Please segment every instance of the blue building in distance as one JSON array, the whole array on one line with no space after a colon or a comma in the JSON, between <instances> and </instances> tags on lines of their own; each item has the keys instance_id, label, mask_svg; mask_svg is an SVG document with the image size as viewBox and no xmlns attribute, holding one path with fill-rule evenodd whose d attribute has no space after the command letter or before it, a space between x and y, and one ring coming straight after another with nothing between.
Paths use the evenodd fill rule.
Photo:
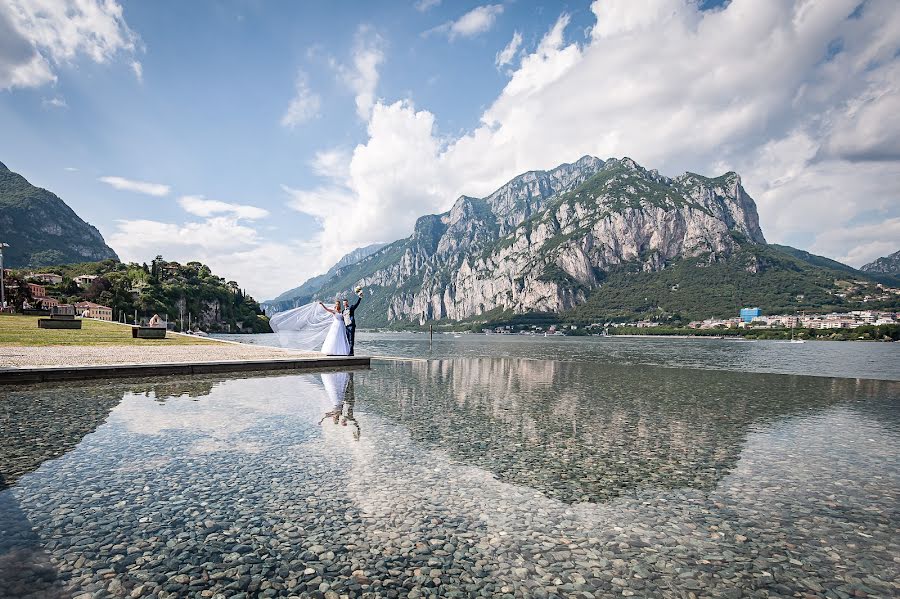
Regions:
<instances>
[{"instance_id":1,"label":"blue building in distance","mask_svg":"<svg viewBox=\"0 0 900 599\"><path fill-rule=\"evenodd\" d=\"M740 317L742 321L747 323L751 322L754 317L761 316L761 308L742 308L740 311Z\"/></svg>"}]
</instances>

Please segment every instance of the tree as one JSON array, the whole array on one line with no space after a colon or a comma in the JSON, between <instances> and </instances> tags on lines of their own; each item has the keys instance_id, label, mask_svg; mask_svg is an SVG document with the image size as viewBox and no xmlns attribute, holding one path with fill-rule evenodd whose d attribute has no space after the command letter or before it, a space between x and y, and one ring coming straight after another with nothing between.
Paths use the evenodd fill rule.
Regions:
<instances>
[{"instance_id":1,"label":"tree","mask_svg":"<svg viewBox=\"0 0 900 599\"><path fill-rule=\"evenodd\" d=\"M151 265L151 269L150 273L152 281L160 281L162 277L161 268L166 264L162 256L163 255L157 255L152 261Z\"/></svg>"},{"instance_id":2,"label":"tree","mask_svg":"<svg viewBox=\"0 0 900 599\"><path fill-rule=\"evenodd\" d=\"M5 276L4 281L5 298L8 304L12 306L17 310L22 310L24 301L28 301L30 305L34 306L34 301L31 291L23 277L13 275L11 276Z\"/></svg>"},{"instance_id":3,"label":"tree","mask_svg":"<svg viewBox=\"0 0 900 599\"><path fill-rule=\"evenodd\" d=\"M95 279L94 279L84 293L84 296L86 300L97 302L103 292L108 291L112 286L111 282L105 277L99 276Z\"/></svg>"},{"instance_id":4,"label":"tree","mask_svg":"<svg viewBox=\"0 0 900 599\"><path fill-rule=\"evenodd\" d=\"M58 292L66 296L74 296L79 294L80 289L73 279L66 277L64 277L60 284L57 287Z\"/></svg>"}]
</instances>

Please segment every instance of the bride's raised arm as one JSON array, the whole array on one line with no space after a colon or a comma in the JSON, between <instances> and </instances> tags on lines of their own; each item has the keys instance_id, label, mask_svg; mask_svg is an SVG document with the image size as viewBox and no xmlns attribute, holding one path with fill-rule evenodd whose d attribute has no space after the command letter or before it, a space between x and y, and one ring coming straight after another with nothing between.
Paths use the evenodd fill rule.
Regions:
<instances>
[{"instance_id":1,"label":"bride's raised arm","mask_svg":"<svg viewBox=\"0 0 900 599\"><path fill-rule=\"evenodd\" d=\"M332 309L328 308L324 303L320 301L319 304L320 306L330 313L335 314L336 312Z\"/></svg>"}]
</instances>

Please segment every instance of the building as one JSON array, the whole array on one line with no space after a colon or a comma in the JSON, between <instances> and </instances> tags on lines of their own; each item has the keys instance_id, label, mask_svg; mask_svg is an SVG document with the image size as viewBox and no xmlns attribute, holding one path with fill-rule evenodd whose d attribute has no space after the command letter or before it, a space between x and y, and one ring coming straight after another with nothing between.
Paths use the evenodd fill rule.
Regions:
<instances>
[{"instance_id":1,"label":"building","mask_svg":"<svg viewBox=\"0 0 900 599\"><path fill-rule=\"evenodd\" d=\"M39 297L44 297L47 295L46 288L42 285L34 283L27 283L31 296L36 299Z\"/></svg>"},{"instance_id":2,"label":"building","mask_svg":"<svg viewBox=\"0 0 900 599\"><path fill-rule=\"evenodd\" d=\"M56 284L61 283L63 278L61 275L53 273L39 273L37 274L31 274L28 278L36 280L43 283L52 284Z\"/></svg>"},{"instance_id":3,"label":"building","mask_svg":"<svg viewBox=\"0 0 900 599\"><path fill-rule=\"evenodd\" d=\"M79 302L75 304L77 313L84 317L108 321L112 321L112 309L92 302Z\"/></svg>"},{"instance_id":4,"label":"building","mask_svg":"<svg viewBox=\"0 0 900 599\"><path fill-rule=\"evenodd\" d=\"M752 322L754 317L758 317L762 315L761 309L757 307L758 308L742 308L740 311L740 318L743 322L747 323Z\"/></svg>"},{"instance_id":5,"label":"building","mask_svg":"<svg viewBox=\"0 0 900 599\"><path fill-rule=\"evenodd\" d=\"M90 285L97 277L97 275L81 275L73 279L76 284L81 287L86 287Z\"/></svg>"}]
</instances>

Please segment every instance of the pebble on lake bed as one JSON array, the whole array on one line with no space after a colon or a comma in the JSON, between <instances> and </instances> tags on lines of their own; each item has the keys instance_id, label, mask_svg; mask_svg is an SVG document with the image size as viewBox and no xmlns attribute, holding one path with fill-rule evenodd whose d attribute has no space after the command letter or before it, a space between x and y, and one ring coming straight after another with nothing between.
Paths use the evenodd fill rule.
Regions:
<instances>
[{"instance_id":1,"label":"pebble on lake bed","mask_svg":"<svg viewBox=\"0 0 900 599\"><path fill-rule=\"evenodd\" d=\"M897 535L900 486L899 383L619 367L611 369L507 360L462 361L383 365L355 376L354 410L362 431L357 441L347 426L319 418L333 407L317 375L174 378L154 384L140 381L30 388L0 402L9 419L36 430L35 456L0 500L0 595L23 597L240 597L793 597L897 596L900 554ZM41 444L54 446L54 427L70 439L44 455ZM53 413L73 406L65 419Z\"/></svg>"}]
</instances>

